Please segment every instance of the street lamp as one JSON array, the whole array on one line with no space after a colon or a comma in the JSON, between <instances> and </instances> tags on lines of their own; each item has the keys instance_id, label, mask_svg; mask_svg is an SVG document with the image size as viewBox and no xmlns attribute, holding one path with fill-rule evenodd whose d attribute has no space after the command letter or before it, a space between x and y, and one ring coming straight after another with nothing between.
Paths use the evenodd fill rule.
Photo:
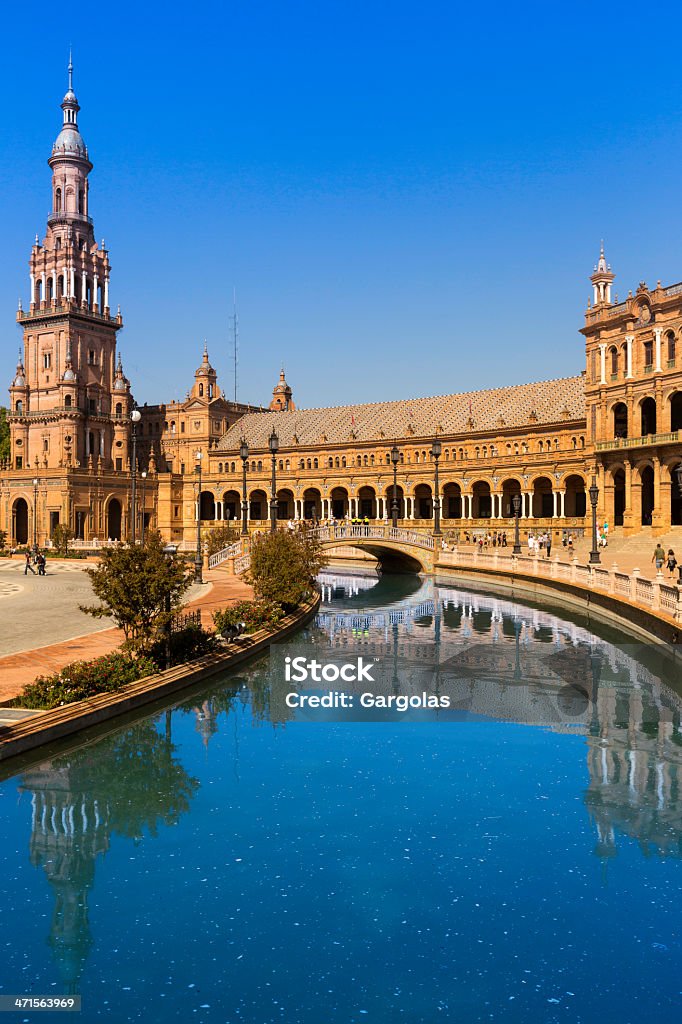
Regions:
<instances>
[{"instance_id":1,"label":"street lamp","mask_svg":"<svg viewBox=\"0 0 682 1024\"><path fill-rule=\"evenodd\" d=\"M434 516L434 523L433 536L442 536L440 519L441 511L441 502L439 488L439 461L442 451L442 446L440 440L436 439L432 442L431 455L435 463L435 495L433 504Z\"/></svg>"},{"instance_id":2,"label":"street lamp","mask_svg":"<svg viewBox=\"0 0 682 1024\"><path fill-rule=\"evenodd\" d=\"M512 507L515 519L515 538L513 550L513 554L517 555L521 555L521 548L519 536L519 522L521 507L521 496L517 491L512 498Z\"/></svg>"},{"instance_id":3,"label":"street lamp","mask_svg":"<svg viewBox=\"0 0 682 1024\"><path fill-rule=\"evenodd\" d=\"M171 657L171 623L170 614L171 606L170 591L167 589L164 600L164 609L167 615L167 619L164 630L165 636L165 668L170 667ZM172 561L177 553L177 545L170 543L163 547L163 553L167 561Z\"/></svg>"},{"instance_id":4,"label":"street lamp","mask_svg":"<svg viewBox=\"0 0 682 1024\"><path fill-rule=\"evenodd\" d=\"M132 508L131 512L132 522L131 535L133 546L136 542L136 454L137 432L137 425L141 419L141 413L137 408L133 408L130 414L132 426L132 463L131 467L132 479Z\"/></svg>"},{"instance_id":5,"label":"street lamp","mask_svg":"<svg viewBox=\"0 0 682 1024\"><path fill-rule=\"evenodd\" d=\"M589 558L589 563L600 563L600 556L597 541L597 521L596 517L597 509L597 505L599 494L599 489L596 483L596 477L593 476L591 485L589 489L589 495L592 508L592 548Z\"/></svg>"},{"instance_id":6,"label":"street lamp","mask_svg":"<svg viewBox=\"0 0 682 1024\"><path fill-rule=\"evenodd\" d=\"M393 528L397 528L398 522L398 512L399 512L397 496L397 468L400 458L400 452L397 446L393 445L390 455L393 468L392 506L392 524Z\"/></svg>"},{"instance_id":7,"label":"street lamp","mask_svg":"<svg viewBox=\"0 0 682 1024\"><path fill-rule=\"evenodd\" d=\"M271 493L270 508L271 532L275 532L277 528L277 510L278 506L277 502L276 485L276 458L279 447L279 440L273 426L272 432L269 437L268 442L272 460L272 470Z\"/></svg>"},{"instance_id":8,"label":"street lamp","mask_svg":"<svg viewBox=\"0 0 682 1024\"><path fill-rule=\"evenodd\" d=\"M142 508L141 531L141 543L144 547L145 539L145 519L146 497L146 484L147 472L143 470L141 473L142 483Z\"/></svg>"},{"instance_id":9,"label":"street lamp","mask_svg":"<svg viewBox=\"0 0 682 1024\"><path fill-rule=\"evenodd\" d=\"M245 438L242 438L239 451L240 457L242 460L242 499L241 504L242 520L241 537L248 536L248 511L247 488L247 462L249 455L249 447Z\"/></svg>"},{"instance_id":10,"label":"street lamp","mask_svg":"<svg viewBox=\"0 0 682 1024\"><path fill-rule=\"evenodd\" d=\"M201 465L203 454L201 451L196 451L196 472L198 476L198 486L196 511L197 521L196 546L196 550L194 562L195 566L195 581L198 583L203 583L201 542L201 517L202 469Z\"/></svg>"},{"instance_id":11,"label":"street lamp","mask_svg":"<svg viewBox=\"0 0 682 1024\"><path fill-rule=\"evenodd\" d=\"M34 550L37 549L37 507L38 485L38 478L33 478L34 496L33 521L33 546Z\"/></svg>"}]
</instances>

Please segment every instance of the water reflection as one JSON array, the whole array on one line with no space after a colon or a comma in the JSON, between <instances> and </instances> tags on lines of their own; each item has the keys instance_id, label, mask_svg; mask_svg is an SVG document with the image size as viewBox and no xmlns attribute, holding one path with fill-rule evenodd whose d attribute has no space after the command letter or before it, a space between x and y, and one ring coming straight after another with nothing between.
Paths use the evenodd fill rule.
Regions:
<instances>
[{"instance_id":1,"label":"water reflection","mask_svg":"<svg viewBox=\"0 0 682 1024\"><path fill-rule=\"evenodd\" d=\"M54 908L48 941L54 954L65 993L76 994L83 968L93 942L89 922L88 898L95 879L95 861L108 852L113 834L139 841L145 833L155 837L161 825L172 825L190 809L191 802L199 783L189 775L175 756L169 732L164 735L148 720L101 740L96 746L89 746L25 772L20 778L19 793L30 793L32 810L29 855L32 866L43 869L54 896Z\"/></svg>"},{"instance_id":2,"label":"water reflection","mask_svg":"<svg viewBox=\"0 0 682 1024\"><path fill-rule=\"evenodd\" d=\"M386 746L372 766L391 781L398 758L409 773L460 799L458 775L445 773L437 783L421 753L430 744L432 763L454 745L467 749L473 775L490 763L495 787L510 785L505 759L519 734L511 733L501 744L498 723L518 723L527 737L545 737L546 759L524 765L524 772L544 784L566 742L579 744L561 783L568 801L581 800L580 819L595 832L583 848L576 837L575 848L609 863L632 838L650 860L682 854L681 701L676 682L679 664L665 653L641 647L537 608L412 578L324 577L324 605L301 642L330 657L351 650L382 659L375 689L387 693L422 692L449 693L452 710L437 716L441 726L416 735L409 714L380 734ZM105 939L91 934L89 905L99 857L111 860L114 836L138 845L145 838L159 844L161 879L167 863L166 830L184 818L192 825L191 842L199 847L217 832L226 845L239 832L250 804L257 806L264 790L279 794L267 808L274 820L255 812L265 832L264 849L276 844L287 804L287 785L281 785L283 728L287 727L289 784L293 793L299 784L318 821L327 797L324 781L334 764L342 775L363 758L367 727L315 725L325 750L310 764L311 727L292 724L296 712L286 706L283 679L272 675L269 659L260 660L168 711L28 770L4 786L30 795L29 863L45 873L52 903L49 942L64 992L75 993L85 984L84 965ZM405 812L400 792L371 782L372 791L383 794L376 808L377 825L388 842ZM319 865L334 857L335 836L351 829L348 806L329 831L320 825ZM254 875L234 894L227 885L223 915L232 914L232 901L258 906L258 878ZM275 846L276 876L286 876L288 849ZM258 755L240 767L240 744L251 748L258 731ZM383 841L362 852L361 875L384 846ZM534 808L520 796L517 812L533 820ZM542 865L543 850L532 850L540 872L554 870L554 865ZM433 841L440 826L433 819L421 826ZM454 865L465 846L448 851ZM440 946L421 958L437 962ZM384 826L381 803L392 807ZM467 813L486 816L476 802ZM307 900L316 898L311 874ZM307 830L296 822L295 836Z\"/></svg>"}]
</instances>

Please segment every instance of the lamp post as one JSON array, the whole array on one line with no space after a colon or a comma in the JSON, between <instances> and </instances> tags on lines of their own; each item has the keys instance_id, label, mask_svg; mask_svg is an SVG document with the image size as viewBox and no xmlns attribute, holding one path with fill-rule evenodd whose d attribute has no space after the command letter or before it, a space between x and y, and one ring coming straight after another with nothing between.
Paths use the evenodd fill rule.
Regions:
<instances>
[{"instance_id":1,"label":"lamp post","mask_svg":"<svg viewBox=\"0 0 682 1024\"><path fill-rule=\"evenodd\" d=\"M195 581L198 583L203 583L201 540L201 504L202 482L202 469L201 465L203 454L201 451L196 451L196 471L198 479L198 486L196 512L197 520L196 549L194 562L195 568Z\"/></svg>"},{"instance_id":2,"label":"lamp post","mask_svg":"<svg viewBox=\"0 0 682 1024\"><path fill-rule=\"evenodd\" d=\"M514 541L513 554L517 555L521 554L521 548L519 536L519 522L521 507L521 496L517 491L512 498L512 507L515 519L515 537Z\"/></svg>"},{"instance_id":3,"label":"lamp post","mask_svg":"<svg viewBox=\"0 0 682 1024\"><path fill-rule=\"evenodd\" d=\"M442 451L442 446L440 440L436 439L432 442L431 453L435 463L435 493L433 505L434 517L434 523L433 536L442 536L441 523L441 502L439 488L439 461Z\"/></svg>"},{"instance_id":4,"label":"lamp post","mask_svg":"<svg viewBox=\"0 0 682 1024\"><path fill-rule=\"evenodd\" d=\"M589 558L589 563L600 563L600 556L597 541L597 521L596 517L597 509L597 505L599 494L599 489L596 483L596 477L593 476L591 485L589 489L589 495L592 508L592 548Z\"/></svg>"},{"instance_id":5,"label":"lamp post","mask_svg":"<svg viewBox=\"0 0 682 1024\"><path fill-rule=\"evenodd\" d=\"M164 631L165 637L165 668L170 667L171 655L171 635L170 604L170 591L167 589L164 600L164 609L168 617L166 622ZM163 547L163 553L167 561L171 561L175 557L177 550L177 545L170 543Z\"/></svg>"},{"instance_id":6,"label":"lamp post","mask_svg":"<svg viewBox=\"0 0 682 1024\"><path fill-rule=\"evenodd\" d=\"M143 470L141 473L142 483L142 507L141 530L141 543L144 547L145 539L145 520L146 498L146 484L147 472Z\"/></svg>"},{"instance_id":7,"label":"lamp post","mask_svg":"<svg viewBox=\"0 0 682 1024\"><path fill-rule=\"evenodd\" d=\"M397 467L400 457L400 453L398 448L395 444L391 450L390 456L393 467L392 505L391 509L392 515L392 524L393 528L397 528L398 522L398 517L397 482Z\"/></svg>"},{"instance_id":8,"label":"lamp post","mask_svg":"<svg viewBox=\"0 0 682 1024\"><path fill-rule=\"evenodd\" d=\"M133 546L136 542L136 454L137 432L137 425L141 419L141 413L137 408L133 408L130 414L132 426L132 461L131 468L132 480L131 537Z\"/></svg>"},{"instance_id":9,"label":"lamp post","mask_svg":"<svg viewBox=\"0 0 682 1024\"><path fill-rule=\"evenodd\" d=\"M33 546L34 550L37 549L37 507L38 485L38 478L33 478L34 496L33 519Z\"/></svg>"},{"instance_id":10,"label":"lamp post","mask_svg":"<svg viewBox=\"0 0 682 1024\"><path fill-rule=\"evenodd\" d=\"M241 537L248 536L248 511L247 488L247 460L249 456L249 447L245 438L242 438L239 451L240 457L242 461L242 497L241 506L242 518Z\"/></svg>"},{"instance_id":11,"label":"lamp post","mask_svg":"<svg viewBox=\"0 0 682 1024\"><path fill-rule=\"evenodd\" d=\"M277 528L277 511L276 474L276 458L279 447L279 440L273 426L272 432L268 440L269 448L271 453L272 463L271 497L270 504L270 526L271 532L275 532Z\"/></svg>"}]
</instances>

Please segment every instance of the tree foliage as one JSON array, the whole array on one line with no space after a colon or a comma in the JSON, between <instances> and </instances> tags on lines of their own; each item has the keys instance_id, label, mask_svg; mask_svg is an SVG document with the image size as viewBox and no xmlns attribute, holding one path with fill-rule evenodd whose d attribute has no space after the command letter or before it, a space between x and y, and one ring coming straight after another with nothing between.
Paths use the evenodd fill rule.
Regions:
<instances>
[{"instance_id":1,"label":"tree foliage","mask_svg":"<svg viewBox=\"0 0 682 1024\"><path fill-rule=\"evenodd\" d=\"M68 546L74 535L71 529L63 524L59 523L55 527L52 534L52 540L55 547L59 553L65 556L68 554Z\"/></svg>"},{"instance_id":2,"label":"tree foliage","mask_svg":"<svg viewBox=\"0 0 682 1024\"><path fill-rule=\"evenodd\" d=\"M125 647L144 651L157 639L162 636L171 619L180 609L183 596L192 583L192 567L176 557L167 557L163 550L163 542L159 533L151 531L147 534L145 545L125 546L114 546L103 549L99 563L95 568L86 570L91 579L93 591L102 603L98 606L81 606L81 610L96 617L110 616L124 632L126 639Z\"/></svg>"},{"instance_id":3,"label":"tree foliage","mask_svg":"<svg viewBox=\"0 0 682 1024\"><path fill-rule=\"evenodd\" d=\"M11 454L10 441L10 430L7 418L8 411L6 407L0 406L0 463L9 459Z\"/></svg>"},{"instance_id":4,"label":"tree foliage","mask_svg":"<svg viewBox=\"0 0 682 1024\"><path fill-rule=\"evenodd\" d=\"M224 525L213 529L203 531L203 539L207 546L207 552L209 556L214 554L229 546L238 540L240 535L240 530L235 526Z\"/></svg>"},{"instance_id":5,"label":"tree foliage","mask_svg":"<svg viewBox=\"0 0 682 1024\"><path fill-rule=\"evenodd\" d=\"M5 548L7 541L7 534L5 530L0 530L0 550L3 550Z\"/></svg>"},{"instance_id":6,"label":"tree foliage","mask_svg":"<svg viewBox=\"0 0 682 1024\"><path fill-rule=\"evenodd\" d=\"M310 590L316 576L326 563L319 540L302 533L283 530L262 535L253 543L247 580L253 587L256 597L264 600L277 602L285 608L295 608Z\"/></svg>"}]
</instances>

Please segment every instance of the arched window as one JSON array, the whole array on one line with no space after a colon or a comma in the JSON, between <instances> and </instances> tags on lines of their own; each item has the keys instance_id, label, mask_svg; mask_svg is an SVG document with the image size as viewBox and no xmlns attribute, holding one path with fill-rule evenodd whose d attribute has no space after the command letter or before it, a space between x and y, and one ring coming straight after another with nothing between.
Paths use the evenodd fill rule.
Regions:
<instances>
[{"instance_id":1,"label":"arched window","mask_svg":"<svg viewBox=\"0 0 682 1024\"><path fill-rule=\"evenodd\" d=\"M416 452L415 453L415 463L419 463L420 456L418 451Z\"/></svg>"},{"instance_id":2,"label":"arched window","mask_svg":"<svg viewBox=\"0 0 682 1024\"><path fill-rule=\"evenodd\" d=\"M346 458L344 455L341 460L342 468L346 468Z\"/></svg>"},{"instance_id":3,"label":"arched window","mask_svg":"<svg viewBox=\"0 0 682 1024\"><path fill-rule=\"evenodd\" d=\"M364 465L365 467L368 466L368 457L366 454L364 457Z\"/></svg>"},{"instance_id":4,"label":"arched window","mask_svg":"<svg viewBox=\"0 0 682 1024\"><path fill-rule=\"evenodd\" d=\"M316 457L313 461L313 467L314 469L318 469L318 460Z\"/></svg>"},{"instance_id":5,"label":"arched window","mask_svg":"<svg viewBox=\"0 0 682 1024\"><path fill-rule=\"evenodd\" d=\"M653 340L648 340L643 343L644 357L644 363L645 369L649 369L653 367Z\"/></svg>"},{"instance_id":6,"label":"arched window","mask_svg":"<svg viewBox=\"0 0 682 1024\"><path fill-rule=\"evenodd\" d=\"M670 368L675 365L676 353L676 342L674 332L670 331L667 335L667 355L668 367Z\"/></svg>"},{"instance_id":7,"label":"arched window","mask_svg":"<svg viewBox=\"0 0 682 1024\"><path fill-rule=\"evenodd\" d=\"M328 457L328 467L333 469L334 461L332 457Z\"/></svg>"},{"instance_id":8,"label":"arched window","mask_svg":"<svg viewBox=\"0 0 682 1024\"><path fill-rule=\"evenodd\" d=\"M299 469L303 470L305 467L305 460L303 459L299 459Z\"/></svg>"},{"instance_id":9,"label":"arched window","mask_svg":"<svg viewBox=\"0 0 682 1024\"><path fill-rule=\"evenodd\" d=\"M258 472L262 472L262 462L263 461L259 460L257 466Z\"/></svg>"},{"instance_id":10,"label":"arched window","mask_svg":"<svg viewBox=\"0 0 682 1024\"><path fill-rule=\"evenodd\" d=\"M475 456L477 459L480 458L480 449L477 445L475 448Z\"/></svg>"},{"instance_id":11,"label":"arched window","mask_svg":"<svg viewBox=\"0 0 682 1024\"><path fill-rule=\"evenodd\" d=\"M199 383L199 396L203 398L204 392L204 387L203 383Z\"/></svg>"},{"instance_id":12,"label":"arched window","mask_svg":"<svg viewBox=\"0 0 682 1024\"><path fill-rule=\"evenodd\" d=\"M230 469L231 473L234 473L235 471L235 464L233 461L230 465ZM287 467L288 469L288 464Z\"/></svg>"},{"instance_id":13,"label":"arched window","mask_svg":"<svg viewBox=\"0 0 682 1024\"><path fill-rule=\"evenodd\" d=\"M309 471L312 467L311 459L309 457L307 460L306 467Z\"/></svg>"},{"instance_id":14,"label":"arched window","mask_svg":"<svg viewBox=\"0 0 682 1024\"><path fill-rule=\"evenodd\" d=\"M23 413L23 401L21 400L17 400L15 406L15 411L18 415L22 415Z\"/></svg>"},{"instance_id":15,"label":"arched window","mask_svg":"<svg viewBox=\"0 0 682 1024\"><path fill-rule=\"evenodd\" d=\"M65 397L65 407L71 407L72 403L72 396L67 394Z\"/></svg>"},{"instance_id":16,"label":"arched window","mask_svg":"<svg viewBox=\"0 0 682 1024\"><path fill-rule=\"evenodd\" d=\"M574 451L577 447L577 440L574 436L571 440L572 448Z\"/></svg>"},{"instance_id":17,"label":"arched window","mask_svg":"<svg viewBox=\"0 0 682 1024\"><path fill-rule=\"evenodd\" d=\"M619 357L617 348L613 347L610 351L611 361L611 376L617 376L618 372L618 367Z\"/></svg>"},{"instance_id":18,"label":"arched window","mask_svg":"<svg viewBox=\"0 0 682 1024\"><path fill-rule=\"evenodd\" d=\"M374 462L375 458L373 454L371 455L370 456L370 466L374 466Z\"/></svg>"},{"instance_id":19,"label":"arched window","mask_svg":"<svg viewBox=\"0 0 682 1024\"><path fill-rule=\"evenodd\" d=\"M335 468L340 468L340 462L339 457L336 457L335 460Z\"/></svg>"},{"instance_id":20,"label":"arched window","mask_svg":"<svg viewBox=\"0 0 682 1024\"><path fill-rule=\"evenodd\" d=\"M55 194L55 211L59 213L62 208L62 195L61 188L57 187Z\"/></svg>"},{"instance_id":21,"label":"arched window","mask_svg":"<svg viewBox=\"0 0 682 1024\"><path fill-rule=\"evenodd\" d=\"M173 436L176 432L176 423L175 421L171 421L170 426L170 432Z\"/></svg>"}]
</instances>

